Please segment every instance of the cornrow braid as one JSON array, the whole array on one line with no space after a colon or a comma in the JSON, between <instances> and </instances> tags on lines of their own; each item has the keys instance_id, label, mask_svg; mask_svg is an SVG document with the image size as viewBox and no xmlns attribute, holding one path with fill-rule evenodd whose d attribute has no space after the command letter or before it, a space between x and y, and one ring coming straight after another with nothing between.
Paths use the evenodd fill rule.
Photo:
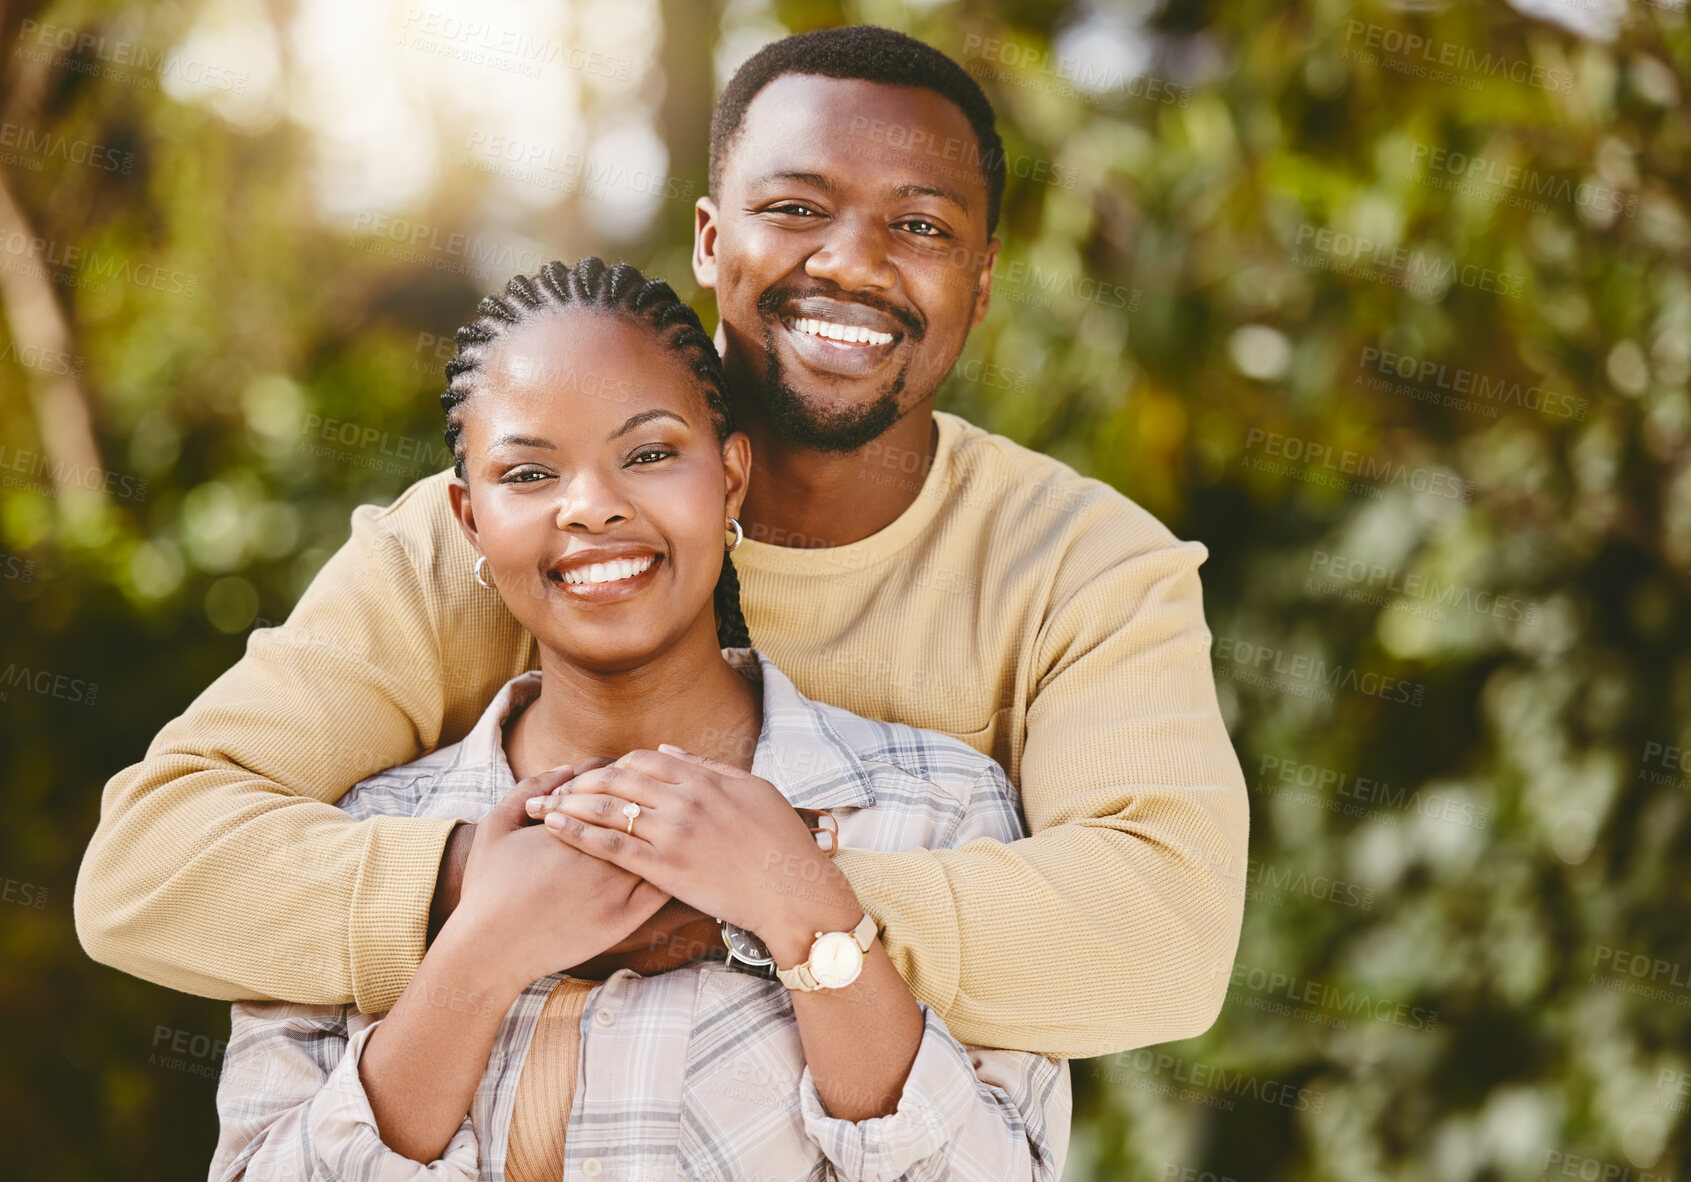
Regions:
<instances>
[{"instance_id":1,"label":"cornrow braid","mask_svg":"<svg viewBox=\"0 0 1691 1182\"><path fill-rule=\"evenodd\" d=\"M457 354L445 366L446 389L439 397L446 416L445 441L454 458L454 469L460 480L465 477L462 431L462 408L483 380L482 364L498 338L537 315L572 307L625 316L650 328L669 348L680 355L698 381L719 443L725 441L733 429L718 352L695 312L661 279L649 279L626 261L608 267L602 259L588 255L572 267L560 261L547 262L535 276L519 275L508 281L502 296L486 295L477 306L477 318L456 331ZM713 599L720 647L750 647L750 641L740 602L737 573L726 551Z\"/></svg>"}]
</instances>

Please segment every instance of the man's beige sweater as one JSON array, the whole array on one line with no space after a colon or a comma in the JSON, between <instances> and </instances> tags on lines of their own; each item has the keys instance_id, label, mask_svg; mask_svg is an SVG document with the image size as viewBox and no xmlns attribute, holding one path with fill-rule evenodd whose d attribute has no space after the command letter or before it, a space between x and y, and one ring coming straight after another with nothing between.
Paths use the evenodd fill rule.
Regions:
<instances>
[{"instance_id":1,"label":"man's beige sweater","mask_svg":"<svg viewBox=\"0 0 1691 1182\"><path fill-rule=\"evenodd\" d=\"M1030 838L897 853L842 850L835 854L916 996L936 1008L959 1040L1068 1057L1091 1056L1198 1034L1219 1013L1241 925L1248 822L1245 782L1217 705L1198 572L1206 547L1179 540L1133 501L1053 460L940 412L937 455L912 506L883 530L853 545L808 549L746 541L735 555L751 639L808 695L862 715L946 732L997 758L1019 788ZM502 684L538 662L534 643L497 597L470 577L474 554L451 518L444 472L417 482L388 507L356 510L351 539L324 566L283 627L254 631L244 657L158 735L144 761L113 776L75 888L77 932L94 959L170 987L217 998L271 998L387 1010L418 967L448 820L349 818L332 805L357 780L462 736Z\"/></svg>"}]
</instances>

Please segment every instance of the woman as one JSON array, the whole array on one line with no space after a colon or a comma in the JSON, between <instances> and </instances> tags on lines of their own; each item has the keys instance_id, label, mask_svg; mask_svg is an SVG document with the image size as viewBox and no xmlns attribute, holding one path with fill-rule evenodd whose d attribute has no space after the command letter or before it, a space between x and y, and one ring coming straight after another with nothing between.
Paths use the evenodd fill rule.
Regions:
<instances>
[{"instance_id":1,"label":"woman","mask_svg":"<svg viewBox=\"0 0 1691 1182\"><path fill-rule=\"evenodd\" d=\"M479 827L459 900L394 1009L380 1016L340 1007L237 1003L218 1094L222 1129L212 1179L259 1178L1057 1178L1066 1148L1070 1099L1067 1064L1032 1054L960 1046L897 974L853 892L796 809L829 810L840 843L888 850L1020 837L1015 791L992 761L946 736L866 720L806 699L748 642L730 560L751 462L747 437L731 431L716 352L693 314L664 283L589 259L515 279L460 333L444 402L458 479L450 490L457 520L479 555L473 573L535 637L541 667L508 683L463 741L358 784L340 803L350 812L514 819L536 793L560 790L545 821L564 842L604 862L604 886L654 910L672 898L722 920L735 955L645 977L624 967L595 983L561 973L616 940L563 948L556 932L528 920L555 886L514 859L490 858ZM575 776L568 770L609 754L616 762Z\"/></svg>"}]
</instances>

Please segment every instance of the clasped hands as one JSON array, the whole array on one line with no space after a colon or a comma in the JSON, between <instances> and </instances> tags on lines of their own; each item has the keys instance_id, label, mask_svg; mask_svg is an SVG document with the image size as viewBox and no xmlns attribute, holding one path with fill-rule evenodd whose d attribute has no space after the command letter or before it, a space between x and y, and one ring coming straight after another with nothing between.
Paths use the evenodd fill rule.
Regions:
<instances>
[{"instance_id":1,"label":"clasped hands","mask_svg":"<svg viewBox=\"0 0 1691 1182\"><path fill-rule=\"evenodd\" d=\"M455 906L447 923L472 930L476 943L524 983L560 971L598 980L623 967L648 975L724 951L716 919L725 919L788 948L818 923L849 926L862 912L849 883L829 858L838 840L833 818L813 810L794 809L771 783L738 768L667 746L627 754L613 762L595 760L538 774L521 782L475 827ZM631 832L623 809L630 800L641 806Z\"/></svg>"}]
</instances>

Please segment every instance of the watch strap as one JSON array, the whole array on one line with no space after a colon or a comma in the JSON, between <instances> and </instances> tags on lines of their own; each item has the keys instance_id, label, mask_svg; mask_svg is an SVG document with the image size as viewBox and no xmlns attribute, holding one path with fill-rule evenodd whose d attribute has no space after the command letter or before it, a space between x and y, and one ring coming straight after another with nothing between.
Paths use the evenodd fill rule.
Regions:
<instances>
[{"instance_id":1,"label":"watch strap","mask_svg":"<svg viewBox=\"0 0 1691 1182\"><path fill-rule=\"evenodd\" d=\"M769 980L774 980L777 976L777 969L773 963L761 964L746 962L731 951L726 959L726 967L731 970Z\"/></svg>"}]
</instances>

